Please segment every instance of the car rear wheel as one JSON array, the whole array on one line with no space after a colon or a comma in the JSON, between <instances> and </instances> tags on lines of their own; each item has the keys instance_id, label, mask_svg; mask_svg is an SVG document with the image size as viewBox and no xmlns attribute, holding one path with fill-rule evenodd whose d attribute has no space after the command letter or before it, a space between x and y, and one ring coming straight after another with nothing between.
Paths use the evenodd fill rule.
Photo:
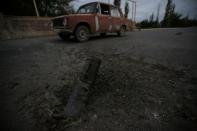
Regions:
<instances>
[{"instance_id":1,"label":"car rear wheel","mask_svg":"<svg viewBox=\"0 0 197 131\"><path fill-rule=\"evenodd\" d=\"M120 30L117 32L117 35L120 36L125 36L126 34L126 26L121 26Z\"/></svg>"},{"instance_id":2,"label":"car rear wheel","mask_svg":"<svg viewBox=\"0 0 197 131\"><path fill-rule=\"evenodd\" d=\"M59 32L61 33L58 33L59 37L63 40L68 40L70 38L70 34L64 34L63 32Z\"/></svg>"},{"instance_id":3,"label":"car rear wheel","mask_svg":"<svg viewBox=\"0 0 197 131\"><path fill-rule=\"evenodd\" d=\"M83 42L88 40L90 35L90 31L89 30L86 26L82 25L80 26L78 26L75 31L75 35L74 33L75 37L75 39L79 42Z\"/></svg>"}]
</instances>

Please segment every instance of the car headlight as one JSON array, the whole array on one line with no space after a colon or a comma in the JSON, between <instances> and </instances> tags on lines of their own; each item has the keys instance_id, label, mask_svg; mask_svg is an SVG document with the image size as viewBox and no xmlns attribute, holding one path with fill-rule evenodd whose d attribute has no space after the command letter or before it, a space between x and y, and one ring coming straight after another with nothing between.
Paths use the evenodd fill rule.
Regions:
<instances>
[{"instance_id":1,"label":"car headlight","mask_svg":"<svg viewBox=\"0 0 197 131\"><path fill-rule=\"evenodd\" d=\"M63 22L63 25L66 26L67 24L67 19L65 18Z\"/></svg>"}]
</instances>

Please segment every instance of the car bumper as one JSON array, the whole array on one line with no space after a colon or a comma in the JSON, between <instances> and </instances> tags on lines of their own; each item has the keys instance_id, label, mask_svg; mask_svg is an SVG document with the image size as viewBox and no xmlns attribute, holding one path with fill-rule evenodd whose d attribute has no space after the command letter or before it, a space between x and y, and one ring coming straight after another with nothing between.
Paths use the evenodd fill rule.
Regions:
<instances>
[{"instance_id":1,"label":"car bumper","mask_svg":"<svg viewBox=\"0 0 197 131\"><path fill-rule=\"evenodd\" d=\"M60 27L56 27L52 29L54 30L54 31L58 33L62 32L70 34L74 32L73 31L69 29L67 29Z\"/></svg>"}]
</instances>

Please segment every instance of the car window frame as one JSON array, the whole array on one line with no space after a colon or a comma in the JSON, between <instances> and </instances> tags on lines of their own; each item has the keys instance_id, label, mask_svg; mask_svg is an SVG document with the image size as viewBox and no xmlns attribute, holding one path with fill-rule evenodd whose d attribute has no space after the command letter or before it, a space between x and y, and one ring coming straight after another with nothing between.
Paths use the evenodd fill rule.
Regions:
<instances>
[{"instance_id":1,"label":"car window frame","mask_svg":"<svg viewBox=\"0 0 197 131\"><path fill-rule=\"evenodd\" d=\"M111 6L110 11L111 17L121 18L122 16L122 15L119 8L114 6ZM112 9L116 9L118 11L119 15L120 16L112 16Z\"/></svg>"},{"instance_id":2,"label":"car window frame","mask_svg":"<svg viewBox=\"0 0 197 131\"><path fill-rule=\"evenodd\" d=\"M98 11L96 13L100 15L101 15L101 10L100 3L97 3L97 7L96 7Z\"/></svg>"},{"instance_id":3,"label":"car window frame","mask_svg":"<svg viewBox=\"0 0 197 131\"><path fill-rule=\"evenodd\" d=\"M91 5L96 4L94 6L96 7L97 5L97 3L90 3L80 6L78 10L77 9L77 14L91 14L96 13L96 8L93 10L93 12L83 13L79 13L80 9L84 7L85 6L89 5L93 4Z\"/></svg>"},{"instance_id":4,"label":"car window frame","mask_svg":"<svg viewBox=\"0 0 197 131\"><path fill-rule=\"evenodd\" d=\"M110 7L111 9L110 5L102 3L99 3L100 11L101 16L102 15L111 16ZM108 7L109 14L103 14L102 11L101 5L109 6Z\"/></svg>"}]
</instances>

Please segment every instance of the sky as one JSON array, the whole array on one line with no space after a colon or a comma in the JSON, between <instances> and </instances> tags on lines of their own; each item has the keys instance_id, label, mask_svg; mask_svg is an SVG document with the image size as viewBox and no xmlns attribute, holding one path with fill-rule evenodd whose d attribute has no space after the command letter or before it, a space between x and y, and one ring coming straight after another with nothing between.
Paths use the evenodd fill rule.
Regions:
<instances>
[{"instance_id":1,"label":"sky","mask_svg":"<svg viewBox=\"0 0 197 131\"><path fill-rule=\"evenodd\" d=\"M158 7L160 6L160 8L159 19L162 20L164 15L166 3L167 3L167 0L135 0L137 4L136 17L136 21L139 22L145 19L149 18L152 13L157 14ZM183 16L189 15L189 18L196 18L197 20L197 0L173 0L176 6L176 12L183 14ZM79 6L89 2L98 1L104 2L106 3L111 2L109 3L113 4L113 0L73 0L75 1L70 4L73 5L76 10ZM125 1L127 0L122 0L121 7L124 13L124 9ZM130 3L130 10L129 17L130 19L132 15L131 10L132 12L132 6Z\"/></svg>"}]
</instances>

